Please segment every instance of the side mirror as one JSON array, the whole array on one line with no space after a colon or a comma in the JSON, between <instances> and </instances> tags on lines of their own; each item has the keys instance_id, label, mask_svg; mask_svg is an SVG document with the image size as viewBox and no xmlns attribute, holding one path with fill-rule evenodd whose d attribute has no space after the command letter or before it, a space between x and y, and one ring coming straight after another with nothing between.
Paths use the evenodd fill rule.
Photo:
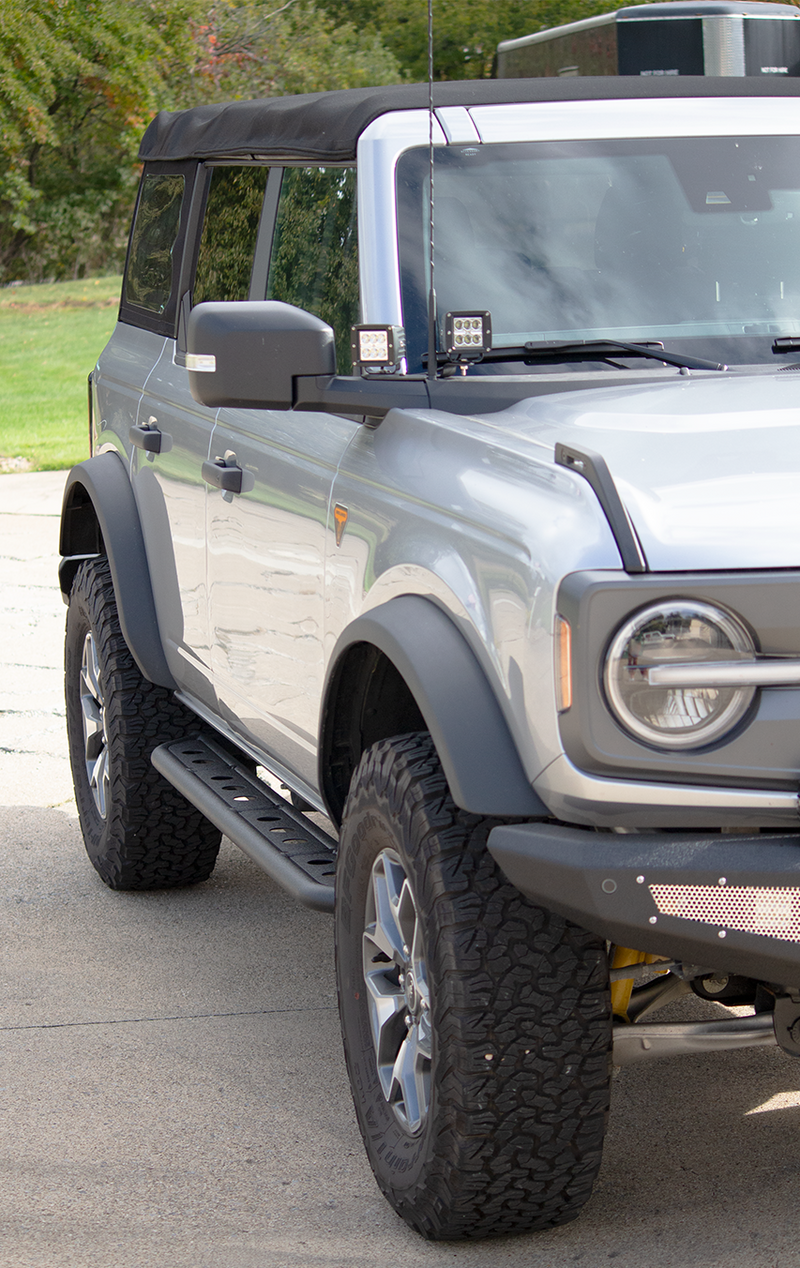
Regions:
<instances>
[{"instance_id":1,"label":"side mirror","mask_svg":"<svg viewBox=\"0 0 800 1268\"><path fill-rule=\"evenodd\" d=\"M288 410L295 404L294 378L302 376L332 376L337 372L333 329L319 318L299 308L278 301L202 302L190 312L188 323L186 360L192 396L197 402L210 408L231 407Z\"/></svg>"}]
</instances>

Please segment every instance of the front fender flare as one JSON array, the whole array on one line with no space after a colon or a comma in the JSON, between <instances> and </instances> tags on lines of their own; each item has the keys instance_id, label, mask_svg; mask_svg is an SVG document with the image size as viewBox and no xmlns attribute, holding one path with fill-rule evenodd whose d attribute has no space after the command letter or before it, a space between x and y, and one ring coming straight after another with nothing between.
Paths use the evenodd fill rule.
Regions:
<instances>
[{"instance_id":1,"label":"front fender flare","mask_svg":"<svg viewBox=\"0 0 800 1268\"><path fill-rule=\"evenodd\" d=\"M67 478L62 505L59 578L65 600L80 562L85 558L105 554L109 561L123 636L140 670L150 682L175 690L176 686L163 653L140 519L129 477L122 460L111 451L90 458L72 468Z\"/></svg>"},{"instance_id":2,"label":"front fender flare","mask_svg":"<svg viewBox=\"0 0 800 1268\"><path fill-rule=\"evenodd\" d=\"M391 661L411 693L431 735L456 805L469 812L482 815L544 817L550 813L531 787L498 699L477 659L451 618L439 606L419 595L397 597L355 619L338 639L331 660L323 696L320 754L320 786L330 809L335 801L327 773L333 710L336 704L338 673L350 648L362 643L373 645Z\"/></svg>"}]
</instances>

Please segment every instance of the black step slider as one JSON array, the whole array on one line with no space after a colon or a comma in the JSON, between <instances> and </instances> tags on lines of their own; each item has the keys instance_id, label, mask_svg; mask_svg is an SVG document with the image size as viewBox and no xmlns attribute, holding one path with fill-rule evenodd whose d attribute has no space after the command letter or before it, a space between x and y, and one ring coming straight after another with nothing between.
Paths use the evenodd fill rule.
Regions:
<instances>
[{"instance_id":1,"label":"black step slider","mask_svg":"<svg viewBox=\"0 0 800 1268\"><path fill-rule=\"evenodd\" d=\"M306 906L329 913L333 911L336 842L260 780L243 768L222 747L206 737L193 737L158 746L151 754L152 764L165 778L286 891Z\"/></svg>"}]
</instances>

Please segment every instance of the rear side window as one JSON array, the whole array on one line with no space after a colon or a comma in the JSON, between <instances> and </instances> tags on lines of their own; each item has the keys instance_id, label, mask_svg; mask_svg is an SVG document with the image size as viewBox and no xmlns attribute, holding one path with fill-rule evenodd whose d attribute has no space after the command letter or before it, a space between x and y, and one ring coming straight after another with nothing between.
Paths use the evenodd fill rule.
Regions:
<instances>
[{"instance_id":1,"label":"rear side window","mask_svg":"<svg viewBox=\"0 0 800 1268\"><path fill-rule=\"evenodd\" d=\"M345 374L351 373L350 328L359 321L359 300L355 170L348 168L297 168L284 170L270 264L267 298L287 302L315 314L331 326L335 335L338 372Z\"/></svg>"},{"instance_id":2,"label":"rear side window","mask_svg":"<svg viewBox=\"0 0 800 1268\"><path fill-rule=\"evenodd\" d=\"M185 176L173 173L146 176L143 181L131 240L125 287L125 303L160 317L165 317L176 288L176 272L175 247L179 236L185 197Z\"/></svg>"},{"instance_id":3,"label":"rear side window","mask_svg":"<svg viewBox=\"0 0 800 1268\"><path fill-rule=\"evenodd\" d=\"M248 298L255 250L268 173L268 167L220 167L211 168L202 234L199 247L192 297L193 304L209 301L240 301Z\"/></svg>"}]
</instances>

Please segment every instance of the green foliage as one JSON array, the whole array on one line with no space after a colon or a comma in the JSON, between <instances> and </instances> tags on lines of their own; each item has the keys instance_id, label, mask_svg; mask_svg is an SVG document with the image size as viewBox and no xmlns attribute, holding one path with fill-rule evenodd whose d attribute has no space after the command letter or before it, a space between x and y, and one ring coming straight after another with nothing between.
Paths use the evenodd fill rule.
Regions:
<instances>
[{"instance_id":1,"label":"green foliage","mask_svg":"<svg viewBox=\"0 0 800 1268\"><path fill-rule=\"evenodd\" d=\"M375 31L362 32L347 18L339 22L307 0L234 2L225 0L118 0L0 0L0 282L75 277L121 267L138 176L136 157L140 135L156 111L236 97L282 94L396 81L401 73Z\"/></svg>"},{"instance_id":2,"label":"green foliage","mask_svg":"<svg viewBox=\"0 0 800 1268\"><path fill-rule=\"evenodd\" d=\"M155 110L175 99L171 83L193 56L189 23L195 0L129 0L122 4L109 0L0 0L0 279L77 276L121 261L137 174L135 157L140 133Z\"/></svg>"},{"instance_id":3,"label":"green foliage","mask_svg":"<svg viewBox=\"0 0 800 1268\"><path fill-rule=\"evenodd\" d=\"M253 0L240 5L233 0L219 0L196 29L197 57L193 85L206 101L271 96L374 85L397 82L401 77L398 64L370 23L367 30L352 22L346 7L334 18L312 0L291 0L284 4Z\"/></svg>"},{"instance_id":4,"label":"green foliage","mask_svg":"<svg viewBox=\"0 0 800 1268\"><path fill-rule=\"evenodd\" d=\"M107 0L0 0L0 281L74 278L121 268L139 169L135 158L141 133L158 110L229 99L381 84L427 78L427 0L396 0L383 8L371 0ZM618 8L624 0L434 0L436 79L490 76L497 42Z\"/></svg>"},{"instance_id":5,"label":"green foliage","mask_svg":"<svg viewBox=\"0 0 800 1268\"><path fill-rule=\"evenodd\" d=\"M490 77L498 43L567 23L610 12L632 2L628 0L434 0L434 77L439 80ZM374 0L321 0L326 12L338 20L349 20L364 32L378 34L386 48L395 56L405 77L412 81L426 81L428 74L427 34L427 0L395 0L385 8L375 5ZM633 0L634 3L649 3L653 0Z\"/></svg>"},{"instance_id":6,"label":"green foliage","mask_svg":"<svg viewBox=\"0 0 800 1268\"><path fill-rule=\"evenodd\" d=\"M626 0L531 0L471 0L467 5L453 0L434 0L434 77L440 79L486 78L491 75L497 44L502 40L515 38L567 22L604 13L622 5ZM382 31L383 39L411 80L426 80L428 72L427 47L427 4L418 0L397 0L390 11L391 20ZM333 0L337 5L345 0Z\"/></svg>"}]
</instances>

